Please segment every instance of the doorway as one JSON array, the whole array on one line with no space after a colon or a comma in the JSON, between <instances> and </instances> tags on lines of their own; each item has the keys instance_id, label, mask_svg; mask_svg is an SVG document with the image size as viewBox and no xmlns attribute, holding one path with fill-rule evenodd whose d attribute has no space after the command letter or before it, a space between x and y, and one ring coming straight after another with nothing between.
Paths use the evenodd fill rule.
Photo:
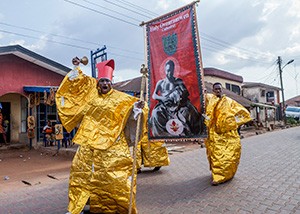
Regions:
<instances>
[{"instance_id":1,"label":"doorway","mask_svg":"<svg viewBox=\"0 0 300 214\"><path fill-rule=\"evenodd\" d=\"M9 102L1 102L2 106L2 111L3 119L3 123L6 119L8 122L7 126L6 139L8 143L9 143L11 139L11 128L10 130L11 124L10 116L11 114L11 103ZM3 142L3 139L0 140Z\"/></svg>"}]
</instances>

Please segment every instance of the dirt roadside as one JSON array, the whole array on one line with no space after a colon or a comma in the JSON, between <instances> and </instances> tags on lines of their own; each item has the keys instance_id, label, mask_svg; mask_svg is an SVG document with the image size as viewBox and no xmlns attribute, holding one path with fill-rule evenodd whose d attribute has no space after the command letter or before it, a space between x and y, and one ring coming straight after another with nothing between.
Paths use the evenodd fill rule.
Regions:
<instances>
[{"instance_id":1,"label":"dirt roadside","mask_svg":"<svg viewBox=\"0 0 300 214\"><path fill-rule=\"evenodd\" d=\"M10 150L1 150L0 155L0 193L12 191L24 188L35 185L39 185L42 186L47 184L53 182L53 179L68 179L71 163L72 157L58 154L53 156L54 154L38 150L34 150L24 149L13 150L9 149Z\"/></svg>"}]
</instances>

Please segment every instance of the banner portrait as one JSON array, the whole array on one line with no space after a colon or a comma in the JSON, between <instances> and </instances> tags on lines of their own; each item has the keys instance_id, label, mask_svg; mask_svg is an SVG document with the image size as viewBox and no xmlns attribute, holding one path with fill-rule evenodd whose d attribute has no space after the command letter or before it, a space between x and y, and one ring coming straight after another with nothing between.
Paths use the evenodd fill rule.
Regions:
<instances>
[{"instance_id":1,"label":"banner portrait","mask_svg":"<svg viewBox=\"0 0 300 214\"><path fill-rule=\"evenodd\" d=\"M202 128L201 117L203 102L203 77L200 47L196 24L195 4L193 3L156 19L146 23L147 41L147 53L149 82L148 93L148 100L150 109L148 121L148 129L149 139L162 139L195 138L199 137Z\"/></svg>"}]
</instances>

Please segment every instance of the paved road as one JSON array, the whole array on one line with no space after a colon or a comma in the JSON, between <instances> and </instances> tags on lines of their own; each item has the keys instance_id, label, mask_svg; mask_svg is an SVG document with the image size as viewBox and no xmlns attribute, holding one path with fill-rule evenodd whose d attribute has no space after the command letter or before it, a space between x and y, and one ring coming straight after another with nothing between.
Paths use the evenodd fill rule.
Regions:
<instances>
[{"instance_id":1,"label":"paved road","mask_svg":"<svg viewBox=\"0 0 300 214\"><path fill-rule=\"evenodd\" d=\"M242 157L238 171L234 179L230 182L217 186L210 186L210 174L204 148L171 155L171 165L157 172L145 171L138 175L137 206L140 214L155 214L228 213L300 213L300 127L271 132L264 134L242 139ZM53 180L53 185L48 187L34 186L18 191L0 195L0 213L22 214L62 214L66 212L67 202L67 186L68 180Z\"/></svg>"}]
</instances>

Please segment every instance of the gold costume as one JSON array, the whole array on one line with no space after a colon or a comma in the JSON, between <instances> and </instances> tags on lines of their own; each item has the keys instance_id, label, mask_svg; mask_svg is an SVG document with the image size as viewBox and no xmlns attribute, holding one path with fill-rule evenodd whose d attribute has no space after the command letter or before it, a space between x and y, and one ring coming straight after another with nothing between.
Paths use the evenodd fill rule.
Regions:
<instances>
[{"instance_id":1,"label":"gold costume","mask_svg":"<svg viewBox=\"0 0 300 214\"><path fill-rule=\"evenodd\" d=\"M167 166L171 163L170 162L167 149L165 146L165 142L163 141L149 141L148 136L148 125L147 121L148 117L148 112L150 111L148 111L143 114L143 118L144 122L143 124L144 128L143 127L144 132L141 141L139 142L138 149L139 153L138 154L137 168L141 168L141 164L145 167L154 167Z\"/></svg>"},{"instance_id":2,"label":"gold costume","mask_svg":"<svg viewBox=\"0 0 300 214\"><path fill-rule=\"evenodd\" d=\"M127 213L129 208L130 198L131 176L133 159L130 153L128 145L133 142L128 142L129 138L125 136L125 131L127 123L130 119L134 103L137 101L137 98L112 89L106 94L99 94L97 88L97 80L91 77L84 75L78 67L79 76L72 80L66 76L56 94L56 102L60 119L63 125L69 133L72 130L79 124L80 125L73 140L75 143L80 145L74 157L71 168L69 186L69 202L68 211L73 214L80 214L86 203L90 198L90 212L97 213ZM135 202L136 184L136 178L134 181L134 195L132 207L132 213L137 213Z\"/></svg>"},{"instance_id":3,"label":"gold costume","mask_svg":"<svg viewBox=\"0 0 300 214\"><path fill-rule=\"evenodd\" d=\"M250 112L240 104L224 95L220 98L212 94L207 94L206 99L206 115L208 116L205 121L208 131L208 137L205 142L207 151L207 156L212 174L213 182L222 183L232 178L235 174L237 170L240 159L241 151L240 137L239 136L237 130L239 126L247 122L251 121Z\"/></svg>"}]
</instances>

